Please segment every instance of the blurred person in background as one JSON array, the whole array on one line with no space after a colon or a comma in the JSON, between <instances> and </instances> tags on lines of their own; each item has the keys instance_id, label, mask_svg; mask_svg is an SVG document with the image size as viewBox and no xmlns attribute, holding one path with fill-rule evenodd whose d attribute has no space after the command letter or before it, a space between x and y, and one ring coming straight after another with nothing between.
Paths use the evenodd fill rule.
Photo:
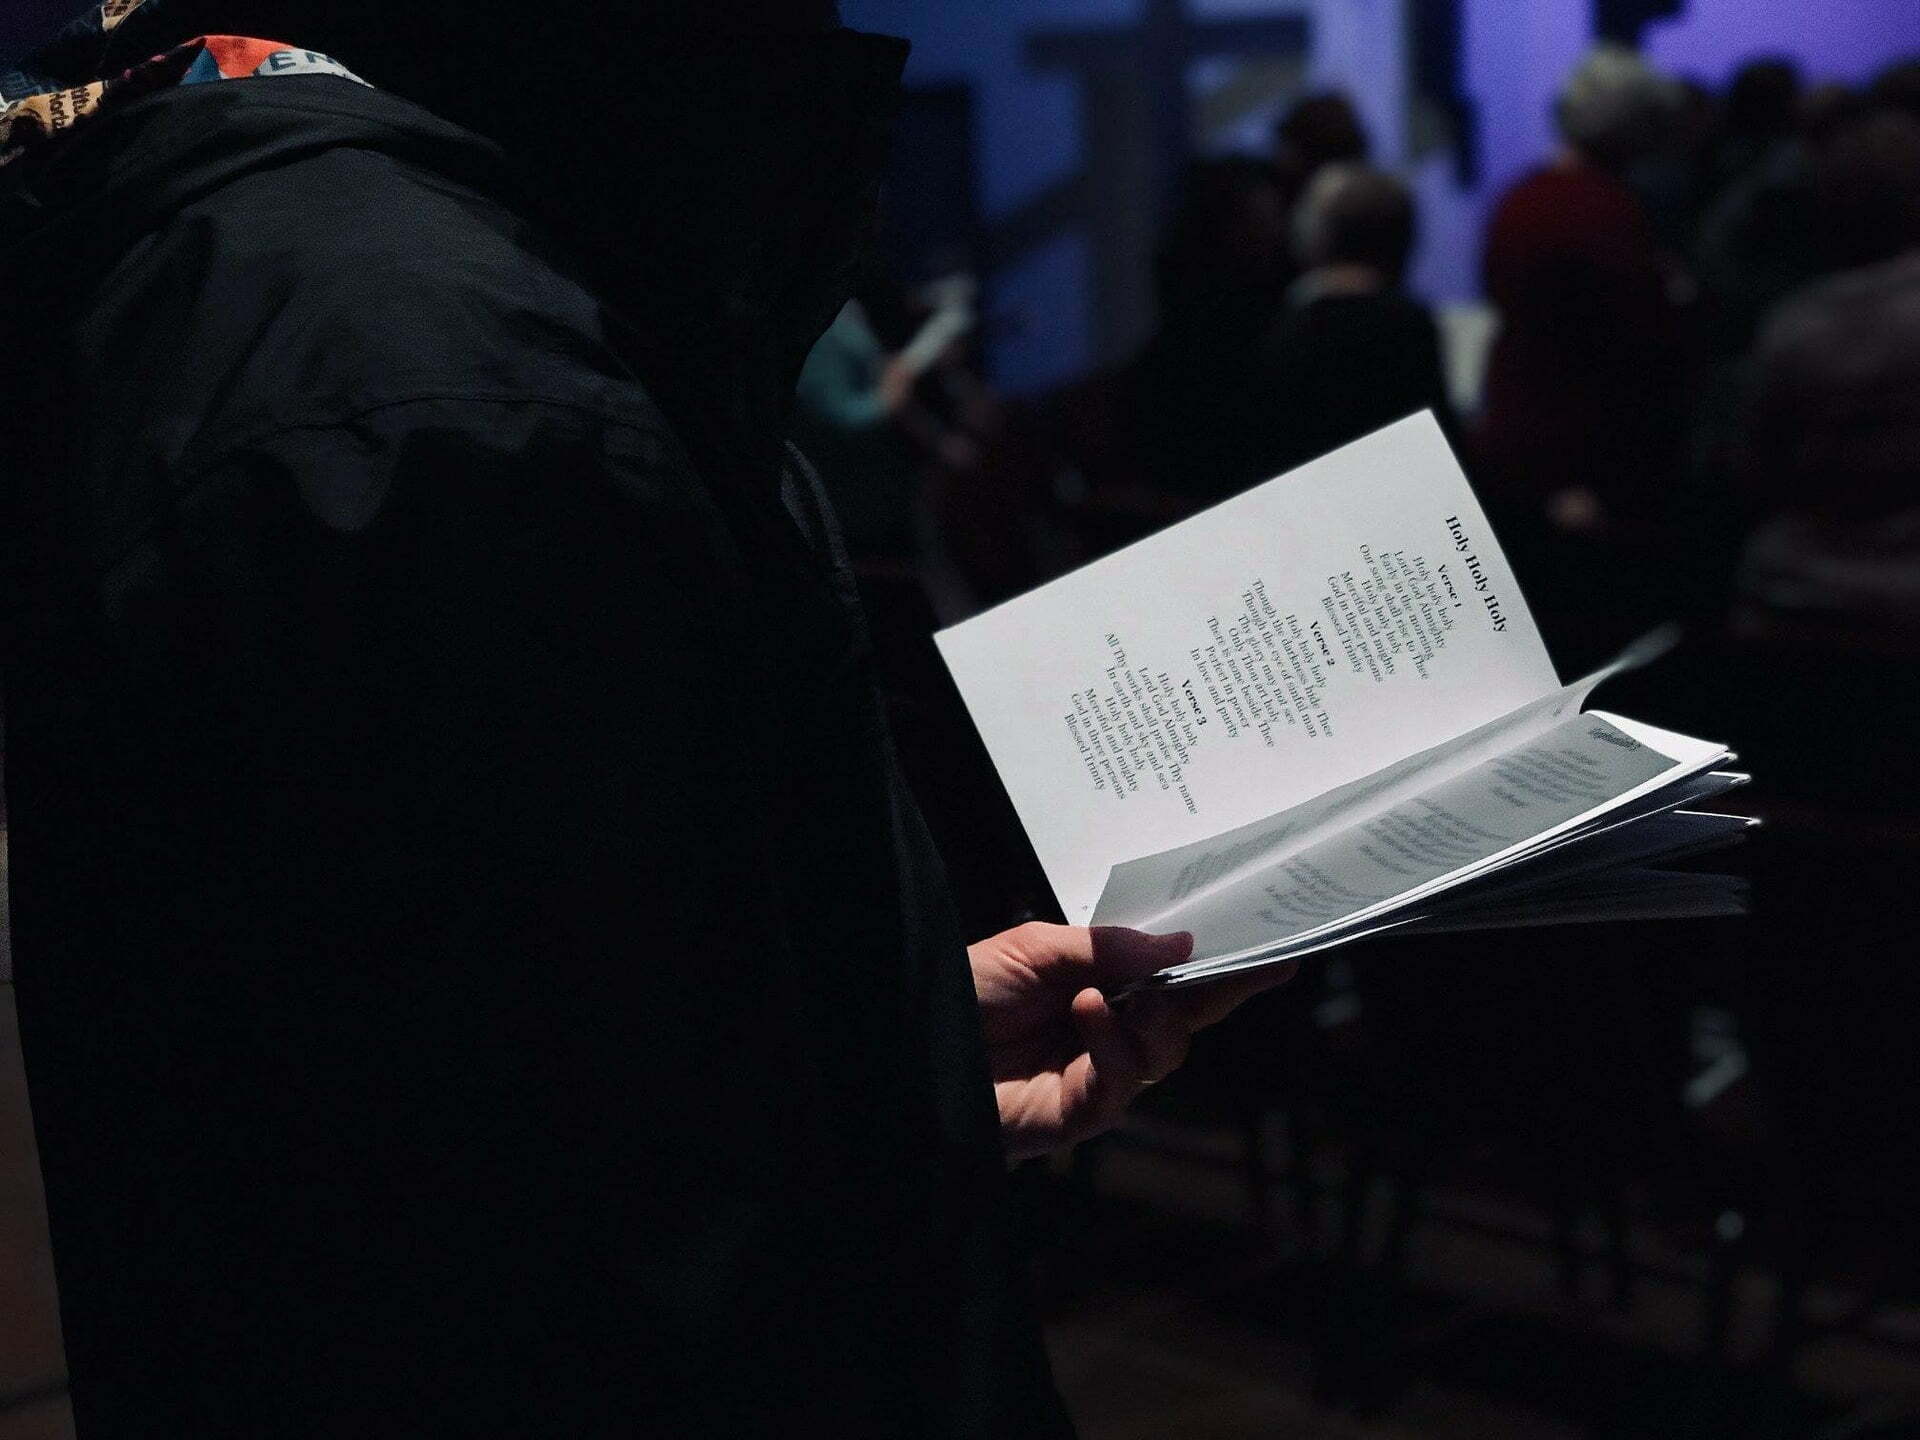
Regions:
<instances>
[{"instance_id":1,"label":"blurred person in background","mask_svg":"<svg viewBox=\"0 0 1920 1440\"><path fill-rule=\"evenodd\" d=\"M1869 91L1869 100L1872 107L1878 110L1897 110L1920 119L1920 58L1907 58L1888 66L1875 79Z\"/></svg>"},{"instance_id":2,"label":"blurred person in background","mask_svg":"<svg viewBox=\"0 0 1920 1440\"><path fill-rule=\"evenodd\" d=\"M1564 663L1579 669L1659 619L1669 602L1661 586L1670 570L1658 552L1671 541L1667 519L1682 461L1688 398L1682 279L1627 177L1637 164L1669 142L1676 111L1676 88L1629 49L1602 45L1571 74L1555 104L1562 145L1552 161L1511 187L1496 206L1484 242L1484 284L1502 322L1490 358L1475 446L1482 492L1528 571L1550 577L1534 592L1535 609ZM1622 566L1639 573L1633 586L1616 584Z\"/></svg>"},{"instance_id":3,"label":"blurred person in background","mask_svg":"<svg viewBox=\"0 0 1920 1440\"><path fill-rule=\"evenodd\" d=\"M1739 585L1746 624L1827 627L1837 636L1880 642L1920 654L1920 118L1885 109L1845 129L1821 155L1815 175L1821 252L1832 275L1794 294L1768 319L1757 345L1741 475L1752 505L1767 517L1750 541Z\"/></svg>"},{"instance_id":4,"label":"blurred person in background","mask_svg":"<svg viewBox=\"0 0 1920 1440\"><path fill-rule=\"evenodd\" d=\"M1442 366L1439 334L1431 313L1401 288L1418 233L1413 196L1399 179L1355 162L1322 167L1298 203L1294 217L1295 250L1304 272L1288 290L1286 311L1270 336L1264 402L1272 419L1274 445L1263 468L1277 474L1417 411L1431 408L1456 444L1459 438Z\"/></svg>"},{"instance_id":5,"label":"blurred person in background","mask_svg":"<svg viewBox=\"0 0 1920 1440\"><path fill-rule=\"evenodd\" d=\"M1370 145L1354 104L1341 93L1325 92L1302 98L1276 127L1273 161L1239 155L1193 161L1186 172L1178 204L1163 232L1153 266L1158 313L1155 333L1131 362L1062 387L1033 411L1029 468L1056 476L1061 546L1049 569L1107 552L1275 474L1273 456L1296 452L1287 401L1272 394L1270 340L1287 310L1287 288L1301 271L1293 246L1293 211L1300 193L1326 165L1363 162Z\"/></svg>"},{"instance_id":6,"label":"blurred person in background","mask_svg":"<svg viewBox=\"0 0 1920 1440\"><path fill-rule=\"evenodd\" d=\"M1803 99L1801 130L1816 151L1821 148L1832 138L1875 109L1897 107L1880 104L1855 87L1839 82L1824 82L1808 88Z\"/></svg>"},{"instance_id":7,"label":"blurred person in background","mask_svg":"<svg viewBox=\"0 0 1920 1440\"><path fill-rule=\"evenodd\" d=\"M1738 741L1768 827L1752 849L1755 915L1729 987L1769 1109L1778 1191L1769 1201L1780 1220L1777 1355L1807 1359L1816 1276L1859 1275L1860 1235L1885 1235L1884 1294L1911 1300L1913 1238L1920 1223L1912 1177L1920 1172L1920 1083L1912 1060L1920 981L1912 964L1920 835L1920 689L1913 678L1920 659L1920 119L1870 90L1873 112L1832 132L1812 157L1813 248L1823 275L1790 294L1763 322L1750 362L1728 477L1746 523L1725 626L1712 638L1676 718L1713 710Z\"/></svg>"},{"instance_id":8,"label":"blurred person in background","mask_svg":"<svg viewBox=\"0 0 1920 1440\"><path fill-rule=\"evenodd\" d=\"M1477 445L1490 491L1551 517L1568 529L1597 531L1642 520L1673 473L1681 430L1684 366L1680 317L1670 285L1671 275L1644 207L1622 176L1666 140L1674 113L1674 88L1629 50L1602 46L1570 76L1555 109L1564 144L1553 160L1509 189L1494 211L1484 246L1485 291L1501 313L1501 329L1491 356Z\"/></svg>"},{"instance_id":9,"label":"blurred person in background","mask_svg":"<svg viewBox=\"0 0 1920 1440\"><path fill-rule=\"evenodd\" d=\"M812 463L817 466L855 563L882 560L911 563L915 556L922 480L929 466L964 475L978 464L978 447L962 430L951 426L917 398L918 386L944 363L944 356L886 351L862 302L851 299L807 358L798 383L792 434Z\"/></svg>"},{"instance_id":10,"label":"blurred person in background","mask_svg":"<svg viewBox=\"0 0 1920 1440\"><path fill-rule=\"evenodd\" d=\"M1742 467L1754 345L1764 322L1783 300L1834 266L1816 175L1828 145L1877 106L1866 91L1830 81L1799 92L1797 127L1784 137L1776 124L1758 125L1750 99L1748 127L1774 135L1769 149L1746 151L1762 158L1747 175L1739 176L1702 218L1693 251L1702 297L1698 334L1701 360L1692 425L1690 492L1679 525L1701 536L1693 604L1702 619L1722 612L1746 531L1762 516L1754 489L1735 474Z\"/></svg>"},{"instance_id":11,"label":"blurred person in background","mask_svg":"<svg viewBox=\"0 0 1920 1440\"><path fill-rule=\"evenodd\" d=\"M1709 173L1719 126L1719 101L1712 91L1696 79L1683 77L1674 81L1675 118L1666 141L1628 168L1626 178L1647 209L1662 247L1691 267L1702 214L1711 196Z\"/></svg>"},{"instance_id":12,"label":"blurred person in background","mask_svg":"<svg viewBox=\"0 0 1920 1440\"><path fill-rule=\"evenodd\" d=\"M1748 60L1737 69L1729 83L1721 107L1721 126L1713 144L1710 165L1710 186L1722 191L1766 166L1783 146L1789 146L1799 131L1804 87L1797 62L1782 56L1762 56Z\"/></svg>"},{"instance_id":13,"label":"blurred person in background","mask_svg":"<svg viewBox=\"0 0 1920 1440\"><path fill-rule=\"evenodd\" d=\"M1796 67L1790 61L1770 58L1750 62L1738 71L1729 89L1722 133L1714 149L1710 201L1701 222L1696 251L1700 281L1710 301L1708 341L1713 359L1722 362L1745 355L1766 313L1787 294L1819 273L1809 120L1816 116L1824 126L1844 102L1824 91L1818 98L1819 110L1811 109Z\"/></svg>"},{"instance_id":14,"label":"blurred person in background","mask_svg":"<svg viewBox=\"0 0 1920 1440\"><path fill-rule=\"evenodd\" d=\"M1262 378L1266 339L1283 306L1287 286L1294 276L1287 200L1272 167L1254 158L1233 157L1195 162L1188 174L1182 199L1155 261L1159 317L1157 332L1122 380L1122 403L1131 419L1146 484L1165 500L1163 519L1212 503L1265 478L1276 416Z\"/></svg>"},{"instance_id":15,"label":"blurred person in background","mask_svg":"<svg viewBox=\"0 0 1920 1440\"><path fill-rule=\"evenodd\" d=\"M1371 144L1358 110L1349 96L1336 90L1306 96L1291 107L1275 128L1274 166L1289 202L1297 201L1323 167L1338 164L1364 164L1371 156Z\"/></svg>"}]
</instances>

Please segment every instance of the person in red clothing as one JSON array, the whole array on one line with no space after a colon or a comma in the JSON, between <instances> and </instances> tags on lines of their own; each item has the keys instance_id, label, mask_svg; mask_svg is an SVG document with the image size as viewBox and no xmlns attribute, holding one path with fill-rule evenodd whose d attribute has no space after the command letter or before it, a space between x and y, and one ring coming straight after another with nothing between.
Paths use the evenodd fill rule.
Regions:
<instances>
[{"instance_id":1,"label":"person in red clothing","mask_svg":"<svg viewBox=\"0 0 1920 1440\"><path fill-rule=\"evenodd\" d=\"M1556 117L1564 142L1554 159L1507 191L1491 219L1484 256L1485 289L1504 321L1490 361L1479 439L1483 478L1490 494L1549 518L1562 530L1597 532L1634 526L1676 463L1682 430L1683 366L1677 308L1653 224L1623 175L1636 161L1657 149L1676 111L1677 91L1629 50L1601 46L1573 74L1558 100Z\"/></svg>"}]
</instances>

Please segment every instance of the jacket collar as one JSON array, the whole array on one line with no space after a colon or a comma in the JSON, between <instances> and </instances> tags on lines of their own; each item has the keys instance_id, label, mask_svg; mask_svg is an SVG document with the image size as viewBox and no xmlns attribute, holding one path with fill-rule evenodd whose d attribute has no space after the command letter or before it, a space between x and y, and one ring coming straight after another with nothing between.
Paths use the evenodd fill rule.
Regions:
<instances>
[{"instance_id":1,"label":"jacket collar","mask_svg":"<svg viewBox=\"0 0 1920 1440\"><path fill-rule=\"evenodd\" d=\"M171 91L136 101L0 173L0 266L37 281L14 290L14 309L80 295L132 242L186 203L252 171L344 145L381 150L485 191L508 194L537 209L630 336L634 365L709 474L774 477L794 385L805 356L848 298L865 254L906 44L845 31L798 41L667 47L650 52L645 73L559 95L543 66L522 91L491 91L471 104L487 139L391 94L320 77L265 87L240 84Z\"/></svg>"}]
</instances>

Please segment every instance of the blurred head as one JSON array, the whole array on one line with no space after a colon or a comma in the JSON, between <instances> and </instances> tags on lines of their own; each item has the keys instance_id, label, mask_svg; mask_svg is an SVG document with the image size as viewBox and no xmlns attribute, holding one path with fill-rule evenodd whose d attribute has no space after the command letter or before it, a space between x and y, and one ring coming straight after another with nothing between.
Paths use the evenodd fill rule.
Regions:
<instances>
[{"instance_id":1,"label":"blurred head","mask_svg":"<svg viewBox=\"0 0 1920 1440\"><path fill-rule=\"evenodd\" d=\"M1920 57L1894 64L1880 74L1873 83L1868 98L1874 108L1901 111L1920 120Z\"/></svg>"},{"instance_id":2,"label":"blurred head","mask_svg":"<svg viewBox=\"0 0 1920 1440\"><path fill-rule=\"evenodd\" d=\"M1829 82L1812 87L1805 92L1800 107L1802 131L1814 145L1823 145L1860 119L1868 112L1869 107L1865 95L1839 82Z\"/></svg>"},{"instance_id":3,"label":"blurred head","mask_svg":"<svg viewBox=\"0 0 1920 1440\"><path fill-rule=\"evenodd\" d=\"M1684 76L1674 80L1674 87L1677 137L1684 150L1698 150L1710 140L1719 119L1719 104L1711 89L1696 77Z\"/></svg>"},{"instance_id":4,"label":"blurred head","mask_svg":"<svg viewBox=\"0 0 1920 1440\"><path fill-rule=\"evenodd\" d=\"M1819 212L1830 264L1841 270L1879 263L1920 247L1920 121L1902 112L1886 111L1868 116L1837 135L1822 151L1815 171Z\"/></svg>"},{"instance_id":5,"label":"blurred head","mask_svg":"<svg viewBox=\"0 0 1920 1440\"><path fill-rule=\"evenodd\" d=\"M1400 179L1357 163L1325 166L1310 184L1295 211L1295 250L1302 264L1311 268L1332 265L1359 265L1378 272L1387 286L1396 287L1403 277L1416 237L1416 213L1411 193Z\"/></svg>"},{"instance_id":6,"label":"blurred head","mask_svg":"<svg viewBox=\"0 0 1920 1440\"><path fill-rule=\"evenodd\" d=\"M1555 118L1563 138L1583 157L1606 170L1622 170L1658 149L1670 139L1678 117L1680 98L1677 86L1628 48L1610 44L1596 47L1567 80L1555 103Z\"/></svg>"},{"instance_id":7,"label":"blurred head","mask_svg":"<svg viewBox=\"0 0 1920 1440\"><path fill-rule=\"evenodd\" d=\"M1769 56L1752 59L1740 67L1729 84L1725 105L1726 128L1734 134L1764 139L1793 134L1801 117L1801 78L1796 64L1790 58Z\"/></svg>"},{"instance_id":8,"label":"blurred head","mask_svg":"<svg viewBox=\"0 0 1920 1440\"><path fill-rule=\"evenodd\" d=\"M1330 164L1364 162L1370 154L1369 140L1356 108L1347 96L1337 91L1310 96L1296 103L1275 129L1275 160L1284 180L1296 194L1323 166Z\"/></svg>"},{"instance_id":9,"label":"blurred head","mask_svg":"<svg viewBox=\"0 0 1920 1440\"><path fill-rule=\"evenodd\" d=\"M1157 263L1163 299L1174 302L1204 294L1223 296L1278 287L1288 277L1287 209L1280 185L1271 167L1250 157L1233 157L1196 162L1188 172L1180 206L1164 237Z\"/></svg>"}]
</instances>

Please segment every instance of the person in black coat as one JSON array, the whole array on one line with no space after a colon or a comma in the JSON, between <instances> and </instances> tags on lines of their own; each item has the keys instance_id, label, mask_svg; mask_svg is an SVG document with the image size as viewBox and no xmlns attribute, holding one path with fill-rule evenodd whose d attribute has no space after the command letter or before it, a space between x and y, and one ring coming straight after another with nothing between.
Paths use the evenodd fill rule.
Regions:
<instances>
[{"instance_id":1,"label":"person in black coat","mask_svg":"<svg viewBox=\"0 0 1920 1440\"><path fill-rule=\"evenodd\" d=\"M1439 333L1431 313L1401 287L1417 234L1413 197L1399 179L1362 165L1339 164L1323 167L1301 198L1294 215L1295 253L1304 271L1289 290L1284 314L1268 335L1262 390L1270 448L1264 458L1269 474L1291 468L1422 409L1431 409L1457 445L1458 429L1443 370Z\"/></svg>"},{"instance_id":2,"label":"person in black coat","mask_svg":"<svg viewBox=\"0 0 1920 1440\"><path fill-rule=\"evenodd\" d=\"M1025 926L965 951L931 842L898 776L872 686L870 649L817 481L780 437L800 360L841 305L861 247L904 46L833 29L827 7L706 7L704 23L576 4L488 5L115 0L38 56L36 92L3 120L0 216L6 731L17 991L81 1435L612 1434L1060 1435L1068 1428L1046 1372L1003 1215L1004 1164L1099 1130L1237 995L1116 1014L1099 992L1184 956L1186 939Z\"/></svg>"}]
</instances>

